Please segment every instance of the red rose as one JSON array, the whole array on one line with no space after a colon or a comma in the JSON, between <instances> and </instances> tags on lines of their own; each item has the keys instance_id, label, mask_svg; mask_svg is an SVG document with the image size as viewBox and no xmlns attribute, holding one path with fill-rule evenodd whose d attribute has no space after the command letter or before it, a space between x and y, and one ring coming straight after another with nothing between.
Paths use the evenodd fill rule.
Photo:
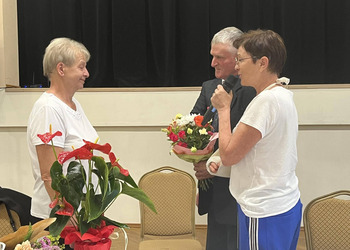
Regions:
<instances>
[{"instance_id":1,"label":"red rose","mask_svg":"<svg viewBox=\"0 0 350 250\"><path fill-rule=\"evenodd\" d=\"M182 131L179 131L178 135L180 138L184 138L186 134L184 130L180 130Z\"/></svg>"},{"instance_id":2,"label":"red rose","mask_svg":"<svg viewBox=\"0 0 350 250\"><path fill-rule=\"evenodd\" d=\"M171 140L174 142L178 141L178 136L172 132L172 133L169 134L170 141Z\"/></svg>"}]
</instances>

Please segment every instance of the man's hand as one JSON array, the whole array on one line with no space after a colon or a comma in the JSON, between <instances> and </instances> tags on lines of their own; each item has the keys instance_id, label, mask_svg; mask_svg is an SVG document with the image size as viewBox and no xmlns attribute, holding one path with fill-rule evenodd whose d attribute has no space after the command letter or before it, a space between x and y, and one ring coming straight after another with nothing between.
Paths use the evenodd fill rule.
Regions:
<instances>
[{"instance_id":1,"label":"man's hand","mask_svg":"<svg viewBox=\"0 0 350 250\"><path fill-rule=\"evenodd\" d=\"M202 179L212 178L213 176L207 171L206 166L206 161L201 161L197 163L192 164L194 165L194 167L195 175L198 180L204 180Z\"/></svg>"}]
</instances>

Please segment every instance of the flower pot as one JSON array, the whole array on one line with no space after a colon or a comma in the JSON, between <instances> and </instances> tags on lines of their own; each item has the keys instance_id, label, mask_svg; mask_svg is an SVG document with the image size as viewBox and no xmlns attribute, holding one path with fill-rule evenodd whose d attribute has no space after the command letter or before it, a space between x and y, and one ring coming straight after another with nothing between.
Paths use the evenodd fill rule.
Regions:
<instances>
[{"instance_id":1,"label":"flower pot","mask_svg":"<svg viewBox=\"0 0 350 250\"><path fill-rule=\"evenodd\" d=\"M98 242L84 241L75 242L74 246L74 250L109 250L111 247L112 241L108 238Z\"/></svg>"}]
</instances>

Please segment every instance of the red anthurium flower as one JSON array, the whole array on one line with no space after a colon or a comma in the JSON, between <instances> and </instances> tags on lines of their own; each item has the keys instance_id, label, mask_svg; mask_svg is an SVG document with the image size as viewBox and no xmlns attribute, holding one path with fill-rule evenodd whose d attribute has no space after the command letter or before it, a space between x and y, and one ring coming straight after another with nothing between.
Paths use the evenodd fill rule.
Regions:
<instances>
[{"instance_id":1,"label":"red anthurium flower","mask_svg":"<svg viewBox=\"0 0 350 250\"><path fill-rule=\"evenodd\" d=\"M58 156L58 161L61 165L62 164L68 160L73 157L75 157L75 159L91 159L93 155L91 151L87 149L83 146L70 152L61 152Z\"/></svg>"},{"instance_id":2,"label":"red anthurium flower","mask_svg":"<svg viewBox=\"0 0 350 250\"><path fill-rule=\"evenodd\" d=\"M98 144L83 140L85 144L84 147L89 150L91 151L92 150L97 150L102 152L106 154L110 154L109 153L111 150L111 145L108 143L107 143L103 145Z\"/></svg>"},{"instance_id":3,"label":"red anthurium flower","mask_svg":"<svg viewBox=\"0 0 350 250\"><path fill-rule=\"evenodd\" d=\"M180 138L184 138L186 134L184 130L180 130L182 131L179 131L178 135Z\"/></svg>"},{"instance_id":4,"label":"red anthurium flower","mask_svg":"<svg viewBox=\"0 0 350 250\"><path fill-rule=\"evenodd\" d=\"M202 123L204 117L200 115L199 115L195 117L194 118L195 123L198 127L202 127L201 123Z\"/></svg>"},{"instance_id":5,"label":"red anthurium flower","mask_svg":"<svg viewBox=\"0 0 350 250\"><path fill-rule=\"evenodd\" d=\"M56 196L55 200L52 201L49 205L50 208L53 208L58 204L59 198L60 197Z\"/></svg>"},{"instance_id":6,"label":"red anthurium flower","mask_svg":"<svg viewBox=\"0 0 350 250\"><path fill-rule=\"evenodd\" d=\"M178 136L172 132L169 134L169 136L170 140L174 142L178 141Z\"/></svg>"},{"instance_id":7,"label":"red anthurium flower","mask_svg":"<svg viewBox=\"0 0 350 250\"><path fill-rule=\"evenodd\" d=\"M60 153L59 152L58 158L59 159L57 159L60 164L62 165L67 160L66 157L72 152L70 151L65 151Z\"/></svg>"},{"instance_id":8,"label":"red anthurium flower","mask_svg":"<svg viewBox=\"0 0 350 250\"><path fill-rule=\"evenodd\" d=\"M61 197L60 199L57 191L56 194L56 199L50 203L49 207L52 208L53 208L58 204L60 205L60 209L55 213L59 215L72 216L74 212L74 210L73 206L69 203L67 202L65 198L63 198L63 202Z\"/></svg>"},{"instance_id":9,"label":"red anthurium flower","mask_svg":"<svg viewBox=\"0 0 350 250\"><path fill-rule=\"evenodd\" d=\"M55 213L59 215L72 216L74 212L74 210L73 206L69 203L67 202L65 198L63 198L63 205L61 201L59 202L61 203L60 206L61 208Z\"/></svg>"},{"instance_id":10,"label":"red anthurium flower","mask_svg":"<svg viewBox=\"0 0 350 250\"><path fill-rule=\"evenodd\" d=\"M49 205L50 208L54 208L57 204L59 200L59 197L60 193L56 191L55 192L55 198Z\"/></svg>"},{"instance_id":11,"label":"red anthurium flower","mask_svg":"<svg viewBox=\"0 0 350 250\"><path fill-rule=\"evenodd\" d=\"M128 170L125 169L119 164L117 159L114 153L112 152L109 153L109 158L112 166L117 166L119 169L121 174L123 174L125 176L129 176L129 174Z\"/></svg>"},{"instance_id":12,"label":"red anthurium flower","mask_svg":"<svg viewBox=\"0 0 350 250\"><path fill-rule=\"evenodd\" d=\"M38 134L37 136L46 144L50 142L55 136L62 136L62 133L59 131L58 131L53 134L52 133L52 127L50 123L50 132L48 132L44 134Z\"/></svg>"}]
</instances>

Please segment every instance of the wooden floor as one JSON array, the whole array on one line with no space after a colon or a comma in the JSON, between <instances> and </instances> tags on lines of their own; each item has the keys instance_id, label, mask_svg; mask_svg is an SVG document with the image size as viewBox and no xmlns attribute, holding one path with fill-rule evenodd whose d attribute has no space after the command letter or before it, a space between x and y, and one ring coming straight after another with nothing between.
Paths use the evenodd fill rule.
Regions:
<instances>
[{"instance_id":1,"label":"wooden floor","mask_svg":"<svg viewBox=\"0 0 350 250\"><path fill-rule=\"evenodd\" d=\"M140 236L140 226L138 225L129 225L131 229L126 229L127 236L128 240L127 250L138 250L138 246L141 239ZM196 239L202 244L203 248L204 250L205 248L206 236L206 227L204 226L197 226L196 231ZM123 250L125 249L124 244L124 237L122 231L119 235L119 239L113 239L112 241L112 245L111 250ZM297 250L306 250L304 231L303 228L301 230L297 248Z\"/></svg>"}]
</instances>

